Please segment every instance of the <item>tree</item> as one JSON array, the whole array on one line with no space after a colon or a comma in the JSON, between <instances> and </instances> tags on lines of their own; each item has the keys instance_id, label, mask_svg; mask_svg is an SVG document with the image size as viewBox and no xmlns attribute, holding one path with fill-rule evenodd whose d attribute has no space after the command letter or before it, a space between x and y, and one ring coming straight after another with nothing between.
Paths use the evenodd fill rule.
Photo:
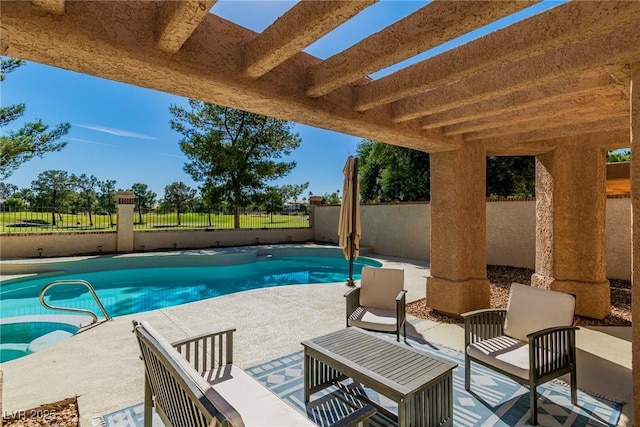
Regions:
<instances>
[{"instance_id":1,"label":"tree","mask_svg":"<svg viewBox=\"0 0 640 427\"><path fill-rule=\"evenodd\" d=\"M507 197L511 196L522 197L535 197L535 157L529 156L487 156L486 173L486 193L487 197Z\"/></svg>"},{"instance_id":2,"label":"tree","mask_svg":"<svg viewBox=\"0 0 640 427\"><path fill-rule=\"evenodd\" d=\"M180 213L182 212L195 201L196 194L196 190L191 188L182 182L173 182L173 183L165 187L165 192L164 201L167 207L175 209L177 213L177 225L181 226Z\"/></svg>"},{"instance_id":3,"label":"tree","mask_svg":"<svg viewBox=\"0 0 640 427\"><path fill-rule=\"evenodd\" d=\"M97 185L100 191L97 196L97 205L101 212L105 212L108 214L110 226L114 227L113 215L116 211L116 197L115 180L107 180L105 181L99 181Z\"/></svg>"},{"instance_id":4,"label":"tree","mask_svg":"<svg viewBox=\"0 0 640 427\"><path fill-rule=\"evenodd\" d=\"M268 181L283 177L295 167L296 163L276 160L290 153L301 144L300 136L291 132L292 126L289 122L243 111L211 104L196 100L189 100L190 112L179 106L171 106L170 111L174 118L170 122L171 127L184 136L180 141L180 147L190 161L183 168L197 182L202 183L201 192L209 199L228 202L234 208L234 228L240 228L239 214L240 208L248 205L253 197L264 190Z\"/></svg>"},{"instance_id":5,"label":"tree","mask_svg":"<svg viewBox=\"0 0 640 427\"><path fill-rule=\"evenodd\" d=\"M607 154L607 163L627 162L631 161L631 154L630 150L610 150Z\"/></svg>"},{"instance_id":6,"label":"tree","mask_svg":"<svg viewBox=\"0 0 640 427\"><path fill-rule=\"evenodd\" d=\"M56 225L56 213L62 211L65 204L73 194L74 181L68 172L59 170L48 170L39 174L36 180L32 181L31 186L32 189L43 206L50 206L52 217L52 225Z\"/></svg>"},{"instance_id":7,"label":"tree","mask_svg":"<svg viewBox=\"0 0 640 427\"><path fill-rule=\"evenodd\" d=\"M7 199L11 197L16 193L18 192L19 188L19 187L13 184L9 183L0 182L0 199Z\"/></svg>"},{"instance_id":8,"label":"tree","mask_svg":"<svg viewBox=\"0 0 640 427\"><path fill-rule=\"evenodd\" d=\"M341 190L337 190L337 192L334 192L330 194L326 193L322 196L322 200L321 203L324 204L339 204L341 203L341 199L339 195L340 191Z\"/></svg>"},{"instance_id":9,"label":"tree","mask_svg":"<svg viewBox=\"0 0 640 427\"><path fill-rule=\"evenodd\" d=\"M94 175L88 176L86 174L82 174L75 178L76 184L84 203L89 216L89 221L91 226L94 226L92 216L93 207L97 202L97 198L96 189L98 186L99 181Z\"/></svg>"},{"instance_id":10,"label":"tree","mask_svg":"<svg viewBox=\"0 0 640 427\"><path fill-rule=\"evenodd\" d=\"M27 123L17 130L3 131L0 137L0 180L9 177L19 166L35 157L43 157L47 152L60 151L67 143L58 140L69 132L70 127L69 123L62 123L48 133L49 127L39 119ZM9 123L23 116L25 109L25 103L0 107L0 129L4 129ZM7 74L24 65L24 61L11 58L1 58L0 63L0 82L4 81Z\"/></svg>"},{"instance_id":11,"label":"tree","mask_svg":"<svg viewBox=\"0 0 640 427\"><path fill-rule=\"evenodd\" d=\"M360 187L360 192L363 202L381 202L429 200L430 196L429 153L397 146L375 142L370 140L362 140L357 147L357 154L359 159L358 172Z\"/></svg>"},{"instance_id":12,"label":"tree","mask_svg":"<svg viewBox=\"0 0 640 427\"><path fill-rule=\"evenodd\" d=\"M154 191L149 190L147 185L142 183L134 183L130 190L134 192L135 200L135 209L139 215L139 219L138 223L143 224L144 222L141 214L150 212L156 202L157 195Z\"/></svg>"},{"instance_id":13,"label":"tree","mask_svg":"<svg viewBox=\"0 0 640 427\"><path fill-rule=\"evenodd\" d=\"M298 197L309 187L309 183L307 182L303 184L295 184L285 185L281 187L281 191L283 194L285 201L289 200L295 203L298 201Z\"/></svg>"}]
</instances>

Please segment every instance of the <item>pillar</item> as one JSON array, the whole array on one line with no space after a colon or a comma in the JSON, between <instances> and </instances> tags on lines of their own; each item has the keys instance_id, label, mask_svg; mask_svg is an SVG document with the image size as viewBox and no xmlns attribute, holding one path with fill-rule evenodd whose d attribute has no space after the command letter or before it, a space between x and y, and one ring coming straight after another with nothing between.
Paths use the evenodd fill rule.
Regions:
<instances>
[{"instance_id":1,"label":"pillar","mask_svg":"<svg viewBox=\"0 0 640 427\"><path fill-rule=\"evenodd\" d=\"M536 271L532 278L532 285L576 295L576 314L593 318L602 319L610 313L610 286L606 276L606 153L597 143L580 143L578 137L564 138L553 151L537 156L536 165Z\"/></svg>"},{"instance_id":2,"label":"pillar","mask_svg":"<svg viewBox=\"0 0 640 427\"><path fill-rule=\"evenodd\" d=\"M133 191L119 191L116 193L117 213L117 237L116 252L133 252L134 244L133 223L135 196Z\"/></svg>"},{"instance_id":3,"label":"pillar","mask_svg":"<svg viewBox=\"0 0 640 427\"><path fill-rule=\"evenodd\" d=\"M631 169L630 178L631 182L632 238L632 315L634 320L632 324L633 331L632 348L633 411L635 415L637 425L640 414L640 296L640 292L634 288L640 285L640 62L631 65Z\"/></svg>"},{"instance_id":4,"label":"pillar","mask_svg":"<svg viewBox=\"0 0 640 427\"><path fill-rule=\"evenodd\" d=\"M447 314L458 315L465 312L490 307L490 288L486 273L486 153L483 144L469 144L455 151L430 154L431 203L431 228L430 275L427 279L426 292L426 303L430 308Z\"/></svg>"}]
</instances>

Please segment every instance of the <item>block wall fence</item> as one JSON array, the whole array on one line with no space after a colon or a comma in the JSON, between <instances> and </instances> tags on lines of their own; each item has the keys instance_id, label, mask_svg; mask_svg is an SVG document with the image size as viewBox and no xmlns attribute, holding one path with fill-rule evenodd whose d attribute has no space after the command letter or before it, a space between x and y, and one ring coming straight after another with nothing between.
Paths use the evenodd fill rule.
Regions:
<instances>
[{"instance_id":1,"label":"block wall fence","mask_svg":"<svg viewBox=\"0 0 640 427\"><path fill-rule=\"evenodd\" d=\"M340 205L316 205L311 208L310 228L270 229L155 231L133 231L131 237L133 252L272 244L312 242L337 245L338 239L337 231ZM361 205L362 233L361 246L376 254L426 260L430 260L430 205L426 202L419 203L365 204ZM487 201L486 214L487 248L487 264L500 265L535 269L535 199L530 199ZM105 253L128 252L132 250L118 251L118 232L58 232L54 233L26 233L6 234L0 235L0 260ZM607 250L607 276L611 279L631 280L631 206L629 197L607 198L606 238Z\"/></svg>"},{"instance_id":2,"label":"block wall fence","mask_svg":"<svg viewBox=\"0 0 640 427\"><path fill-rule=\"evenodd\" d=\"M426 202L421 203L383 204L361 204L362 235L361 248L371 248L372 253L426 260L430 260L430 205ZM514 199L488 200L486 206L487 263L491 265L500 265L535 269L535 250L536 230L535 199ZM631 280L631 206L629 197L608 197L607 202L606 221L607 277L611 279ZM317 205L313 212L313 237L316 242L338 243L337 229L340 205Z\"/></svg>"}]
</instances>

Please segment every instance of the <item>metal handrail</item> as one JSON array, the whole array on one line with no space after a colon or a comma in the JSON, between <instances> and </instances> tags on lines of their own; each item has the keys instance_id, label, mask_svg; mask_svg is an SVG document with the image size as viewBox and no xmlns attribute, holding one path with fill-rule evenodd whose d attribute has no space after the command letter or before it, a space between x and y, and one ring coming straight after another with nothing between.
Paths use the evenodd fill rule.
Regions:
<instances>
[{"instance_id":1,"label":"metal handrail","mask_svg":"<svg viewBox=\"0 0 640 427\"><path fill-rule=\"evenodd\" d=\"M87 314L91 316L92 320L91 324L98 322L98 317L93 311L85 309L54 306L49 305L44 299L45 293L51 288L58 285L79 284L85 286L90 292L97 304L106 320L111 320L112 318L108 313L97 295L93 287L88 281L75 279L73 280L59 280L49 283L40 291L39 298L41 304L46 308L53 310L65 311L69 312Z\"/></svg>"}]
</instances>

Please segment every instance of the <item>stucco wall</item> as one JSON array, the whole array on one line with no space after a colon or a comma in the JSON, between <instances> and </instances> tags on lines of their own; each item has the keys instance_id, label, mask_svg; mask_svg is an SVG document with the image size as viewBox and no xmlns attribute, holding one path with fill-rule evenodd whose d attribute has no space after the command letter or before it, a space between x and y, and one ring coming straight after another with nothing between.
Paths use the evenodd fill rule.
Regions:
<instances>
[{"instance_id":1,"label":"stucco wall","mask_svg":"<svg viewBox=\"0 0 640 427\"><path fill-rule=\"evenodd\" d=\"M361 247L370 247L373 253L428 260L430 252L430 205L426 203L403 204L361 205L362 229ZM493 265L502 265L535 269L535 235L536 231L535 200L519 201L487 201L486 213L487 245L487 263ZM607 220L606 224L607 242L607 277L628 280L631 276L631 249L630 198L608 198L607 203ZM317 242L336 243L338 239L337 228L340 206L319 205L315 208L313 238Z\"/></svg>"},{"instance_id":2,"label":"stucco wall","mask_svg":"<svg viewBox=\"0 0 640 427\"><path fill-rule=\"evenodd\" d=\"M238 246L258 244L270 244L294 242L307 242L313 240L313 231L309 228L294 228L290 229L251 229L206 231L200 230L172 231L134 231L134 251L150 251L164 249L175 249ZM103 253L113 253L117 251L117 236L115 232L97 233L76 232L72 233L27 233L5 234L0 237L0 259L30 258L39 256L38 248L43 248L42 257L67 256L71 255Z\"/></svg>"}]
</instances>

